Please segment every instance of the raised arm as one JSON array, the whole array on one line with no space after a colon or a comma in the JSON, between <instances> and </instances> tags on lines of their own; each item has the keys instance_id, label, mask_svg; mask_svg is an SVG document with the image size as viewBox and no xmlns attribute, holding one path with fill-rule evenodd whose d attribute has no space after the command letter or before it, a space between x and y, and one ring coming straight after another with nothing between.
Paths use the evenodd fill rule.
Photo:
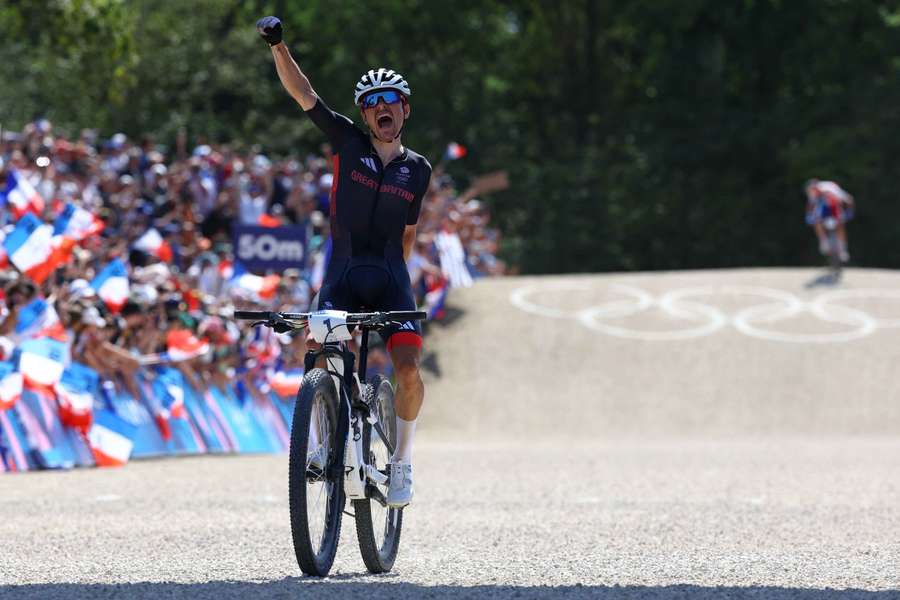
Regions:
<instances>
[{"instance_id":1,"label":"raised arm","mask_svg":"<svg viewBox=\"0 0 900 600\"><path fill-rule=\"evenodd\" d=\"M289 50L282 40L282 26L280 20L273 16L267 16L257 21L257 32L270 44L278 75L284 87L305 112L311 109L316 105L318 97L305 74L301 70L291 55Z\"/></svg>"}]
</instances>

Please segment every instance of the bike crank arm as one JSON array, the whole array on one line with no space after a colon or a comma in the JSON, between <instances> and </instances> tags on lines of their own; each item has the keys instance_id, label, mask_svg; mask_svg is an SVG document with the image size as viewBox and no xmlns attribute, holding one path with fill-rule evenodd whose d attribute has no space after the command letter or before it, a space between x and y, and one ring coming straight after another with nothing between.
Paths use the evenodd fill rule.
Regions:
<instances>
[{"instance_id":1,"label":"bike crank arm","mask_svg":"<svg viewBox=\"0 0 900 600\"><path fill-rule=\"evenodd\" d=\"M387 507L387 502L386 498L379 489L375 486L370 484L366 486L366 490L368 498L374 500L384 507Z\"/></svg>"},{"instance_id":2,"label":"bike crank arm","mask_svg":"<svg viewBox=\"0 0 900 600\"><path fill-rule=\"evenodd\" d=\"M385 485L388 481L388 477L378 469L369 464L364 465L364 470L367 480L368 480L379 485Z\"/></svg>"}]
</instances>

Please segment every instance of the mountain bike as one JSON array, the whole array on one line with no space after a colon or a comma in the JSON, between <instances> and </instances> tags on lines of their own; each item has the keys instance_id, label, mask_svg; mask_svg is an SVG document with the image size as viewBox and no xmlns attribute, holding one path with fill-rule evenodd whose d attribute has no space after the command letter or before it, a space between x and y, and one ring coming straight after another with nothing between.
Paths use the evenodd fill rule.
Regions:
<instances>
[{"instance_id":1,"label":"mountain bike","mask_svg":"<svg viewBox=\"0 0 900 600\"><path fill-rule=\"evenodd\" d=\"M235 311L235 319L254 321L253 326L264 325L282 334L308 328L322 349L307 351L304 361L305 372L293 414L289 456L289 506L293 545L299 566L304 574L325 577L332 567L337 549L346 499L352 502L360 551L367 569L373 573L385 573L392 568L398 552L402 525L402 509L388 507L386 500L389 478L388 465L396 443L396 424L393 387L385 377L376 375L366 381L369 332L427 317L424 311L403 311L352 313L331 309L307 313L287 313L256 311ZM359 367L355 368L356 358L349 344L355 328L360 328Z\"/></svg>"}]
</instances>

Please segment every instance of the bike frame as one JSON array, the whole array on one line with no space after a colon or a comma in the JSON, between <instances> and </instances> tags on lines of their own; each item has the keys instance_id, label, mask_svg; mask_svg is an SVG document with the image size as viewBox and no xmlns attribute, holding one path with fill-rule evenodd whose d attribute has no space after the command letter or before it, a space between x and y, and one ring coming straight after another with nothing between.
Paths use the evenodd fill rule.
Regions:
<instances>
[{"instance_id":1,"label":"bike frame","mask_svg":"<svg viewBox=\"0 0 900 600\"><path fill-rule=\"evenodd\" d=\"M385 503L383 496L374 484L383 484L387 482L387 475L373 467L364 455L362 428L364 419L372 426L392 454L394 449L384 432L377 414L361 396L366 373L369 328L363 326L360 350L360 366L358 374L354 369L356 357L346 342L326 342L320 350L307 352L304 360L306 373L312 370L320 357L325 359L327 371L331 376L338 391L339 401L337 440L345 440L339 447L332 464L328 466L328 477L344 477L344 493L351 500L374 498L381 503Z\"/></svg>"},{"instance_id":2,"label":"bike frame","mask_svg":"<svg viewBox=\"0 0 900 600\"><path fill-rule=\"evenodd\" d=\"M281 313L265 311L235 311L235 318L255 321L254 325L265 325L282 331L297 330L307 326L313 315L323 320L317 323L327 326L321 349L307 352L304 359L305 372L311 372L320 358L324 359L327 373L333 378L338 396L338 413L336 437L338 444L331 462L326 468L326 476L330 479L344 478L344 494L352 500L374 499L386 507L386 499L377 486L388 483L388 474L370 465L363 446L363 419L368 423L384 443L389 453L393 454L394 448L379 421L377 412L362 395L365 383L369 332L401 318L405 321L427 318L423 311L398 311L352 314L341 311L317 311L313 313ZM350 340L346 335L352 327L359 327L362 334L359 373L355 369L356 357L344 340ZM345 326L349 329L332 341L327 341L332 332Z\"/></svg>"}]
</instances>

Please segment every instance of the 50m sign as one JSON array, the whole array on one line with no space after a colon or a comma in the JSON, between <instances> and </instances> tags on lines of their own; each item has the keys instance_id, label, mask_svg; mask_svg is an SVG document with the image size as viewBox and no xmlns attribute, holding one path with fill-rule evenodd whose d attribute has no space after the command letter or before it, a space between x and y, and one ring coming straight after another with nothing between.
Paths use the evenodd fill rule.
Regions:
<instances>
[{"instance_id":1,"label":"50m sign","mask_svg":"<svg viewBox=\"0 0 900 600\"><path fill-rule=\"evenodd\" d=\"M293 268L303 268L305 264L305 229L298 227L286 227L272 228L252 226L235 226L233 233L233 239L237 258L244 267L253 272L263 272Z\"/></svg>"}]
</instances>

